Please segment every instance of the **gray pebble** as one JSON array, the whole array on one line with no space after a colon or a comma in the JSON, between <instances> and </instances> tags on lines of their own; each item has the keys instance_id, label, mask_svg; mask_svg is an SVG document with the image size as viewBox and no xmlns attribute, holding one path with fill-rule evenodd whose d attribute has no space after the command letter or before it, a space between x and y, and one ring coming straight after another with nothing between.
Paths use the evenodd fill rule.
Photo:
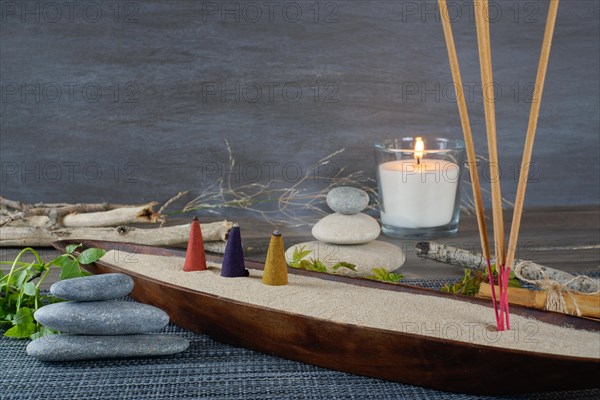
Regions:
<instances>
[{"instance_id":1,"label":"gray pebble","mask_svg":"<svg viewBox=\"0 0 600 400\"><path fill-rule=\"evenodd\" d=\"M312 229L312 234L317 240L328 243L337 244L363 244L375 240L380 234L381 229L378 222L372 217L364 213L360 213L353 215L346 215L338 213L334 213L326 216L317 222Z\"/></svg>"},{"instance_id":2,"label":"gray pebble","mask_svg":"<svg viewBox=\"0 0 600 400\"><path fill-rule=\"evenodd\" d=\"M115 336L87 336L58 334L46 336L31 342L27 347L27 354L43 361L67 361L101 359L171 355L185 351L189 346L189 340L180 337L161 335L137 335Z\"/></svg>"},{"instance_id":3,"label":"gray pebble","mask_svg":"<svg viewBox=\"0 0 600 400\"><path fill-rule=\"evenodd\" d=\"M327 195L326 200L329 207L335 212L348 215L356 214L364 210L369 205L369 196L365 191L357 188L344 186L346 187L338 187L330 190Z\"/></svg>"},{"instance_id":4,"label":"gray pebble","mask_svg":"<svg viewBox=\"0 0 600 400\"><path fill-rule=\"evenodd\" d=\"M53 284L50 288L50 292L55 296L65 300L82 301L95 301L116 299L127 295L132 291L134 284L133 279L127 275L119 273L105 274L75 278L59 281Z\"/></svg>"},{"instance_id":5,"label":"gray pebble","mask_svg":"<svg viewBox=\"0 0 600 400\"><path fill-rule=\"evenodd\" d=\"M373 276L372 268L383 268L388 271L393 271L401 267L406 260L406 256L403 250L399 247L393 244L377 240L366 244L354 245L338 245L316 241L300 243L289 248L286 252L286 258L288 263L292 261L294 250L298 248L312 251L302 259L310 259L315 258L319 260L328 268L328 272L332 273L356 276ZM356 271L352 271L346 268L340 268L334 271L331 267L340 262L348 262L356 265Z\"/></svg>"},{"instance_id":6,"label":"gray pebble","mask_svg":"<svg viewBox=\"0 0 600 400\"><path fill-rule=\"evenodd\" d=\"M34 318L43 325L57 330L63 333L94 335L118 335L148 333L159 330L168 324L169 320L168 314L159 308L144 304L120 301L102 301L100 302L66 302L51 304L40 308L34 314Z\"/></svg>"}]
</instances>

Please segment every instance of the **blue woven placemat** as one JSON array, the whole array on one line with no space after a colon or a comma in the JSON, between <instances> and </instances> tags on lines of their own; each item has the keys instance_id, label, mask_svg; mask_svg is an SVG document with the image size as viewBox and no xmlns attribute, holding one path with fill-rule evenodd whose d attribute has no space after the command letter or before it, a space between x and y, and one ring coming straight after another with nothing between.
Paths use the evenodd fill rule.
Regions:
<instances>
[{"instance_id":1,"label":"blue woven placemat","mask_svg":"<svg viewBox=\"0 0 600 400\"><path fill-rule=\"evenodd\" d=\"M500 397L472 396L442 392L419 387L343 373L283 359L216 342L205 336L169 324L161 333L185 337L192 343L186 352L170 357L59 363L44 363L27 356L25 350L28 341L10 339L2 337L0 341L0 400L16 399L74 399L78 400L111 399L271 399L439 399L443 400L474 399L496 399ZM501 398L508 399L600 399L600 389L576 391L531 394ZM450 280L410 281L426 287L438 287Z\"/></svg>"}]
</instances>

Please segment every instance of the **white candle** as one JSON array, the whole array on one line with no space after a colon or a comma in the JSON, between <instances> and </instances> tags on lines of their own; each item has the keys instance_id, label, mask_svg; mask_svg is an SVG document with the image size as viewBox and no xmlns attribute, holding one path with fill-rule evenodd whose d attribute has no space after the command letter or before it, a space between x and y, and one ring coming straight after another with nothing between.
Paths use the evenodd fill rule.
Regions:
<instances>
[{"instance_id":1,"label":"white candle","mask_svg":"<svg viewBox=\"0 0 600 400\"><path fill-rule=\"evenodd\" d=\"M381 220L384 225L408 228L427 228L447 225L452 219L460 175L460 170L458 165L449 161L432 159L421 159L423 153L418 152L419 148L416 148L415 160L410 159L386 162L379 166L380 190L383 202L381 213Z\"/></svg>"}]
</instances>

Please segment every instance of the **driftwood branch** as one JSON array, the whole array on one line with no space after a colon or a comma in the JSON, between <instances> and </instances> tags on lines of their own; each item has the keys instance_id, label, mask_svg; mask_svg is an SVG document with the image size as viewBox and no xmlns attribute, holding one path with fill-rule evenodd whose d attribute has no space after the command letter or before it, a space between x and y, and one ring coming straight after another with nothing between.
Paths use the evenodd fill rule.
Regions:
<instances>
[{"instance_id":1,"label":"driftwood branch","mask_svg":"<svg viewBox=\"0 0 600 400\"><path fill-rule=\"evenodd\" d=\"M0 247L35 246L50 246L53 241L66 239L101 240L159 246L186 247L189 238L190 224L185 224L169 227L143 229L124 226L112 227L84 227L49 229L36 227L22 226L17 227L9 226L0 227ZM208 251L222 248L218 244L211 245L210 242L224 242L233 223L225 221L211 223L206 223L201 226L202 234Z\"/></svg>"},{"instance_id":2,"label":"driftwood branch","mask_svg":"<svg viewBox=\"0 0 600 400\"><path fill-rule=\"evenodd\" d=\"M18 220L12 221L11 226L23 226L51 228L56 227L104 227L115 226L138 223L155 223L162 220L162 216L154 211L152 207L158 204L154 202L138 206L127 206L106 211L81 213L77 212L68 213L59 219L59 214L41 215L34 215Z\"/></svg>"},{"instance_id":3,"label":"driftwood branch","mask_svg":"<svg viewBox=\"0 0 600 400\"><path fill-rule=\"evenodd\" d=\"M40 216L42 215L49 216L54 213L59 217L61 217L71 213L83 213L105 211L110 210L112 207L107 203L103 203L101 204L82 204L68 205L57 207L38 207L26 209L24 212L24 217L35 216Z\"/></svg>"},{"instance_id":4,"label":"driftwood branch","mask_svg":"<svg viewBox=\"0 0 600 400\"><path fill-rule=\"evenodd\" d=\"M66 227L104 227L136 223L155 223L159 221L161 217L159 213L154 212L153 207L159 203L153 202L141 206L117 208L107 211L99 212L69 213L63 217L61 224Z\"/></svg>"},{"instance_id":5,"label":"driftwood branch","mask_svg":"<svg viewBox=\"0 0 600 400\"><path fill-rule=\"evenodd\" d=\"M0 205L3 211L0 221L0 226L9 225L19 225L23 226L46 227L114 226L135 223L155 223L163 220L161 214L154 211L152 207L159 203L154 202L141 205L125 205L104 203L90 204L68 204L64 203L46 204L42 203L30 205L0 197Z\"/></svg>"},{"instance_id":6,"label":"driftwood branch","mask_svg":"<svg viewBox=\"0 0 600 400\"><path fill-rule=\"evenodd\" d=\"M59 209L72 207L77 208L72 211L81 211L88 207L92 211L96 211L107 210L116 208L127 207L127 205L118 204L100 203L84 204L76 203L78 204L70 203L41 203L28 204L5 198L0 195L0 207L21 211L27 211L33 213L30 215L40 215L42 209Z\"/></svg>"},{"instance_id":7,"label":"driftwood branch","mask_svg":"<svg viewBox=\"0 0 600 400\"><path fill-rule=\"evenodd\" d=\"M205 241L204 244L204 248L206 252L218 253L219 254L224 254L226 245L226 242L222 241Z\"/></svg>"},{"instance_id":8,"label":"driftwood branch","mask_svg":"<svg viewBox=\"0 0 600 400\"><path fill-rule=\"evenodd\" d=\"M5 197L0 196L0 206L3 208L11 208L15 210L19 210L20 211L24 209L25 205L21 202L8 199L4 198Z\"/></svg>"},{"instance_id":9,"label":"driftwood branch","mask_svg":"<svg viewBox=\"0 0 600 400\"><path fill-rule=\"evenodd\" d=\"M139 205L128 205L104 203L84 204L54 203L44 203L28 204L0 197L0 247L23 246L50 246L52 242L63 239L102 240L160 246L187 247L190 228L189 224L175 226L150 229L142 229L128 226L132 224L151 224L159 222L164 223L165 219L162 212L188 192L181 192L165 202L158 212L154 211L155 202ZM231 223L224 221L204 224L201 228L205 242L205 250L223 254L227 235L231 227Z\"/></svg>"},{"instance_id":10,"label":"driftwood branch","mask_svg":"<svg viewBox=\"0 0 600 400\"><path fill-rule=\"evenodd\" d=\"M485 270L487 265L486 260L482 254L440 243L434 242L421 242L416 244L416 254L420 257L461 267ZM544 278L539 271L543 271L546 275L546 278L561 283L571 282L567 286L572 289L577 290L583 293L589 293L597 289L585 281L572 280L577 277L567 272L555 269L531 262L528 262L528 266L525 266L520 273L527 279L532 280L539 280ZM516 259L511 267L512 268L525 260Z\"/></svg>"}]
</instances>

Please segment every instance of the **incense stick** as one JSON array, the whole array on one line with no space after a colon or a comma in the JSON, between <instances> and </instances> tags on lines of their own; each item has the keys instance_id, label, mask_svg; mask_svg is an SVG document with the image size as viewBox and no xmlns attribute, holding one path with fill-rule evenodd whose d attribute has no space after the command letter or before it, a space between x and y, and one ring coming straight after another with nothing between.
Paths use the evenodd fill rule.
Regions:
<instances>
[{"instance_id":1,"label":"incense stick","mask_svg":"<svg viewBox=\"0 0 600 400\"><path fill-rule=\"evenodd\" d=\"M533 95L523 155L521 165L512 222L506 261L507 274L509 274L511 266L514 261L517 246L525 194L528 180L529 170L541 103L542 96L547 70L557 14L559 4L559 0L552 0L550 2L546 25L539 62L538 67L534 93ZM506 302L507 318L507 326L510 330L510 321L508 311L508 298ZM506 291L508 284L508 277L507 275L504 290Z\"/></svg>"},{"instance_id":2,"label":"incense stick","mask_svg":"<svg viewBox=\"0 0 600 400\"><path fill-rule=\"evenodd\" d=\"M490 253L486 227L483 203L477 167L476 153L475 153L468 111L464 94L463 84L450 21L450 20L444 16L448 14L446 0L438 0L440 8L443 28L446 41L451 70L457 98L457 102L463 131L472 185L475 206L480 238L483 254L486 259L490 259Z\"/></svg>"},{"instance_id":3,"label":"incense stick","mask_svg":"<svg viewBox=\"0 0 600 400\"><path fill-rule=\"evenodd\" d=\"M559 0L551 0L547 18L546 27L540 57L531 108L520 172L512 222L509 244L506 261L508 269L514 261L517 245L523 207L528 178L533 146L535 137L541 101L545 80L557 14Z\"/></svg>"},{"instance_id":4,"label":"incense stick","mask_svg":"<svg viewBox=\"0 0 600 400\"><path fill-rule=\"evenodd\" d=\"M475 3L475 12L482 81L482 88L484 100L484 106L490 164L493 223L494 227L495 255L498 265L504 265L505 257L504 230L500 184L499 175L500 177L497 150L497 140L494 95L490 99L486 99L486 89L491 88L493 93L493 80L489 28L488 21L485 20L484 13L488 8L488 0L482 0Z\"/></svg>"},{"instance_id":5,"label":"incense stick","mask_svg":"<svg viewBox=\"0 0 600 400\"><path fill-rule=\"evenodd\" d=\"M491 254L490 254L485 215L477 167L477 163L467 106L464 94L464 89L455 45L446 0L438 0L443 28L456 95L460 118L464 137L472 187L474 201L480 237L482 252L486 260L488 276L492 290L492 301L497 323L499 323L499 316L497 307L497 303L490 262Z\"/></svg>"},{"instance_id":6,"label":"incense stick","mask_svg":"<svg viewBox=\"0 0 600 400\"><path fill-rule=\"evenodd\" d=\"M490 165L493 225L496 263L500 296L500 308L498 329L503 330L504 311L506 307L503 281L505 258L504 224L503 220L499 165L497 151L497 142L494 93L490 39L489 26L489 7L488 0L481 0L474 3L480 65L484 106ZM486 99L486 91L489 87L493 90L491 98Z\"/></svg>"}]
</instances>

